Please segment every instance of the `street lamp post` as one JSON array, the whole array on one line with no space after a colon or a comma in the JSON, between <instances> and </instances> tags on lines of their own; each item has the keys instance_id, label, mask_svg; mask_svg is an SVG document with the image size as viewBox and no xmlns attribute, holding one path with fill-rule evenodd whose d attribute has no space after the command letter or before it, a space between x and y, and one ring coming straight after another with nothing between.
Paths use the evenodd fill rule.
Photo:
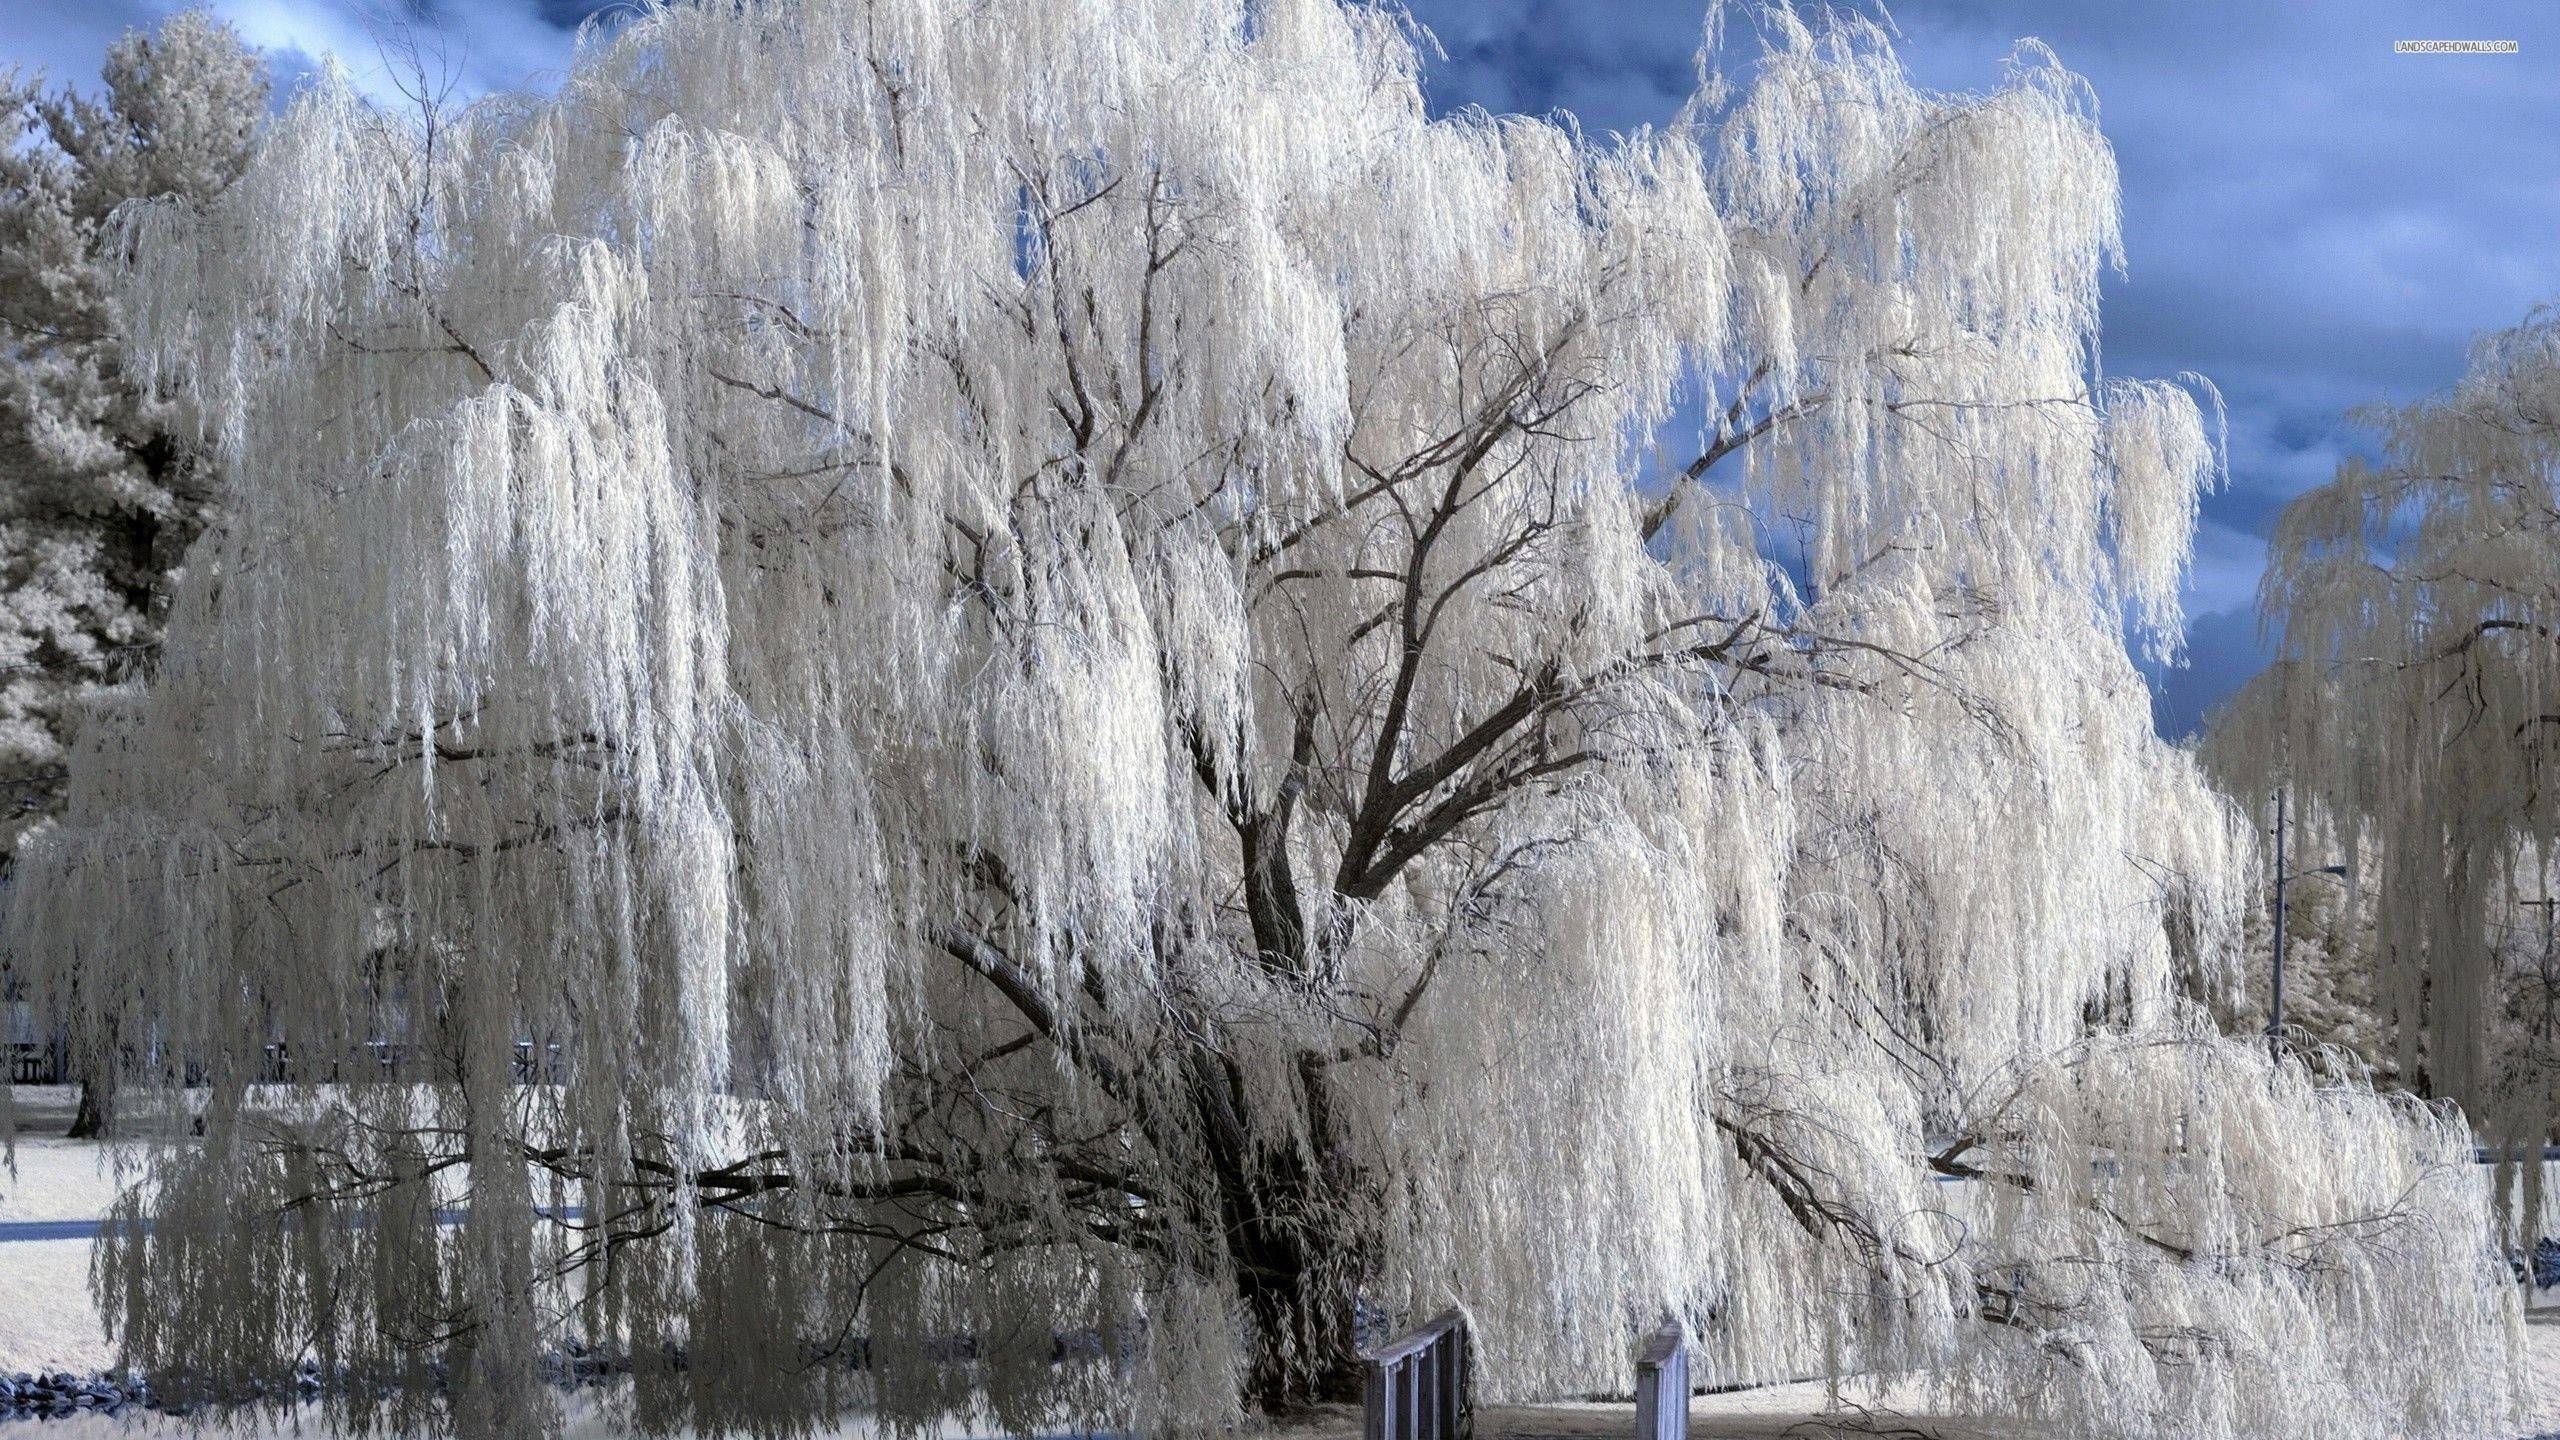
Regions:
<instances>
[{"instance_id":1,"label":"street lamp post","mask_svg":"<svg viewBox=\"0 0 2560 1440\"><path fill-rule=\"evenodd\" d=\"M2281 788L2275 792L2274 853L2273 944L2270 1018L2266 1030L2271 1059L2282 1059L2281 1032L2284 1024L2287 892L2290 880L2312 875L2345 876L2347 867L2334 864L2288 874L2286 867L2286 824L2287 792Z\"/></svg>"}]
</instances>

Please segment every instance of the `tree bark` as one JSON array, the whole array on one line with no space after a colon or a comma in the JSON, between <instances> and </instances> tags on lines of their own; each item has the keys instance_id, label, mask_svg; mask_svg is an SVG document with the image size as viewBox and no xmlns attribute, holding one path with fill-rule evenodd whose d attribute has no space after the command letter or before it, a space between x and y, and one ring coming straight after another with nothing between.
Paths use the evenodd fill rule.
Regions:
<instances>
[{"instance_id":1,"label":"tree bark","mask_svg":"<svg viewBox=\"0 0 2560 1440\"><path fill-rule=\"evenodd\" d=\"M1254 1409L1268 1417L1300 1413L1323 1401L1357 1400L1359 1385L1350 1248L1336 1232L1272 1214L1272 1207L1314 1199L1302 1186L1275 1180L1230 1201L1233 1229L1239 1293L1255 1330L1246 1390Z\"/></svg>"},{"instance_id":2,"label":"tree bark","mask_svg":"<svg viewBox=\"0 0 2560 1440\"><path fill-rule=\"evenodd\" d=\"M1253 1409L1273 1417L1301 1412L1320 1402L1358 1399L1360 1388L1355 1307L1368 1244L1350 1228L1358 1210L1343 1201L1357 1178L1331 1172L1330 1122L1320 1066L1302 1067L1306 1128L1314 1158L1296 1148L1265 1145L1245 1120L1241 1078L1224 1059L1201 1052L1195 1062L1195 1097L1210 1120L1222 1226L1229 1239L1239 1293L1254 1329L1246 1388Z\"/></svg>"},{"instance_id":3,"label":"tree bark","mask_svg":"<svg viewBox=\"0 0 2560 1440\"><path fill-rule=\"evenodd\" d=\"M114 1133L115 1097L112 1076L104 1074L93 1074L83 1078L75 1117L65 1136L71 1139L108 1139Z\"/></svg>"}]
</instances>

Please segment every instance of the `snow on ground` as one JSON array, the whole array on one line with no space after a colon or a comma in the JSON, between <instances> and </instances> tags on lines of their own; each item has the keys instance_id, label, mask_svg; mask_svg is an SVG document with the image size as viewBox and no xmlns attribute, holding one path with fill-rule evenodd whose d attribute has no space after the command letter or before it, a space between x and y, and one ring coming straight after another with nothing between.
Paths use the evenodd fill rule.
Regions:
<instances>
[{"instance_id":1,"label":"snow on ground","mask_svg":"<svg viewBox=\"0 0 2560 1440\"><path fill-rule=\"evenodd\" d=\"M2527 1364L2532 1393L2529 1397L2525 1434L2538 1436L2560 1434L2560 1313L2541 1317L2527 1328Z\"/></svg>"},{"instance_id":2,"label":"snow on ground","mask_svg":"<svg viewBox=\"0 0 2560 1440\"><path fill-rule=\"evenodd\" d=\"M84 1373L105 1369L114 1359L87 1286L91 1243L84 1239L0 1240L0 1372L67 1370ZM0 1171L0 1235L21 1222L94 1220L103 1214L119 1188L103 1145L58 1138L69 1123L77 1094L71 1087L19 1087L12 1094L18 1129L12 1167Z\"/></svg>"},{"instance_id":3,"label":"snow on ground","mask_svg":"<svg viewBox=\"0 0 2560 1440\"><path fill-rule=\"evenodd\" d=\"M88 1290L88 1239L10 1239L11 1228L27 1222L90 1221L102 1216L118 1187L103 1146L59 1139L76 1097L65 1088L20 1087L14 1173L0 1173L0 1372L62 1370L89 1374L109 1368L114 1358ZM1811 1383L1700 1397L1692 1407L1694 1440L1762 1440L1873 1433L1872 1427L1822 1427L1822 1416L1857 1423L1857 1412L1840 1413L1824 1385ZM26 1425L25 1440L122 1440L128 1437L198 1435L224 1440L313 1440L326 1434L308 1414L242 1416L217 1423L130 1414L0 1423L0 1435ZM1632 1433L1632 1408L1622 1404L1575 1404L1479 1411L1477 1433L1486 1440L1516 1437L1624 1436ZM2526 1331L2532 1392L2522 1436L2560 1434L2560 1289L2536 1293L2536 1318ZM1927 1415L1914 1388L1906 1387L1880 1396L1845 1396L1879 1406L1878 1420L1900 1410L1937 1440L2024 1440L2017 1431L1954 1417ZM570 1440L618 1440L629 1431L596 1393L567 1396ZM1276 1440L1347 1440L1360 1434L1359 1413L1346 1408L1283 1429ZM858 1421L826 1432L818 1440L873 1440L872 1427Z\"/></svg>"},{"instance_id":4,"label":"snow on ground","mask_svg":"<svg viewBox=\"0 0 2560 1440\"><path fill-rule=\"evenodd\" d=\"M0 1241L0 1373L66 1370L84 1374L105 1370L115 1360L87 1286L91 1243L85 1239L40 1241Z\"/></svg>"},{"instance_id":5,"label":"snow on ground","mask_svg":"<svg viewBox=\"0 0 2560 1440\"><path fill-rule=\"evenodd\" d=\"M36 1221L94 1221L103 1215L121 1187L113 1148L95 1141L74 1141L61 1138L72 1122L77 1102L77 1086L16 1086L9 1097L16 1129L8 1165L0 1170L0 1225ZM166 1117L144 1113L122 1116L122 1134L135 1141L150 1140L178 1133L180 1128Z\"/></svg>"},{"instance_id":6,"label":"snow on ground","mask_svg":"<svg viewBox=\"0 0 2560 1440\"><path fill-rule=\"evenodd\" d=\"M93 1220L102 1215L120 1188L102 1147L91 1143L21 1136L16 1145L14 1174L0 1173L0 1224L33 1221Z\"/></svg>"}]
</instances>

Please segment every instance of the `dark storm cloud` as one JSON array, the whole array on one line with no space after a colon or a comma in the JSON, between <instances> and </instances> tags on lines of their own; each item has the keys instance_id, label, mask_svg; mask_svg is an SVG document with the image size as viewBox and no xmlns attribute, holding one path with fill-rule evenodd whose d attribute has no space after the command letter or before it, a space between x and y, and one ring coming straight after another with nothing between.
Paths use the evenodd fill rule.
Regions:
<instances>
[{"instance_id":1,"label":"dark storm cloud","mask_svg":"<svg viewBox=\"0 0 2560 1440\"><path fill-rule=\"evenodd\" d=\"M2275 511L2372 441L2344 412L2366 403L2408 400L2452 381L2475 332L2514 323L2560 289L2560 5L2270 0L2187 5L2005 0L1910 0L1890 8L1912 73L1937 89L1994 86L2015 40L2036 36L2092 83L2122 170L2128 273L2107 286L2105 364L2116 374L2204 373L2229 401L2231 487L2208 500L2191 598L2190 666L2157 677L2163 727L2176 734L2263 662L2249 605ZM1411 0L1410 11L1445 51L1425 72L1434 108L1573 114L1595 134L1668 121L1695 86L1702 0ZM542 83L562 62L578 22L623 8L606 0L214 0L254 41L277 49L288 78L332 51L377 85L387 78L374 49L384 21L408 18L441 47L464 89ZM60 76L89 75L111 36L175 8L178 0L0 0L0 61L42 62ZM2392 40L2515 39L2518 55L2393 55ZM1721 61L1731 70L1754 44L1748 12L1730 10Z\"/></svg>"},{"instance_id":2,"label":"dark storm cloud","mask_svg":"<svg viewBox=\"0 0 2560 1440\"><path fill-rule=\"evenodd\" d=\"M1623 131L1668 120L1695 87L1703 8L1685 3L1647 3L1643 0L1418 0L1407 7L1446 53L1431 60L1424 77L1432 105L1442 111L1473 105L1495 113L1570 112L1591 132Z\"/></svg>"},{"instance_id":3,"label":"dark storm cloud","mask_svg":"<svg viewBox=\"0 0 2560 1440\"><path fill-rule=\"evenodd\" d=\"M2216 708L2229 699L2234 686L2224 683L2224 677L2253 675L2273 658L2273 646L2263 641L2255 605L2245 605L2190 616L2187 641L2190 664L2161 671L2153 683L2152 705L2155 727L2164 735L2179 739L2194 733Z\"/></svg>"}]
</instances>

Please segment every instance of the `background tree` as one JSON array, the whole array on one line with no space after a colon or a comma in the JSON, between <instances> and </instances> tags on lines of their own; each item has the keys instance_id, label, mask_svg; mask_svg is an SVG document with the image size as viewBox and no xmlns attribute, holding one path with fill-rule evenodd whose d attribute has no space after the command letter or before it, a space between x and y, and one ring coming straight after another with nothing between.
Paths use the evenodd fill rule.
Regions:
<instances>
[{"instance_id":1,"label":"background tree","mask_svg":"<svg viewBox=\"0 0 2560 1440\"><path fill-rule=\"evenodd\" d=\"M2212 742L2243 786L2286 785L2358 844L2361 885L2375 893L2382 1009L2396 1024L2399 1069L2437 1094L2459 1099L2497 1139L2537 1148L2560 1136L2560 1073L2541 902L2551 895L2552 843L2560 815L2551 780L2551 742L2560 735L2560 520L2560 317L2544 311L2475 345L2467 375L2442 395L2367 412L2384 440L2381 464L2352 463L2283 512L2261 598L2270 624L2282 626L2284 657L2237 699ZM2524 1174L2538 1215L2541 1166Z\"/></svg>"},{"instance_id":2,"label":"background tree","mask_svg":"<svg viewBox=\"0 0 2560 1440\"><path fill-rule=\"evenodd\" d=\"M44 90L40 77L0 72L0 269L0 875L24 830L53 814L63 799L68 747L85 708L100 691L134 673L158 643L174 572L216 509L217 485L163 399L138 384L123 361L99 238L117 205L160 196L186 206L206 203L239 175L267 98L263 64L226 25L201 10L175 15L152 34L129 33L109 49L98 98ZM111 1112L105 1092L85 1084L74 1135L103 1131Z\"/></svg>"},{"instance_id":3,"label":"background tree","mask_svg":"<svg viewBox=\"0 0 2560 1440\"><path fill-rule=\"evenodd\" d=\"M2212 447L2190 390L2095 377L2098 274L2116 253L2115 172L2082 85L2032 46L1988 95L1919 92L1873 27L1773 14L1752 84L1708 87L1672 127L1602 144L1534 119L1428 115L1395 17L1318 0L1077 5L811 2L668 9L590 44L555 97L393 117L326 80L300 98L216 205L136 214L119 231L145 373L190 398L242 500L211 567L187 575L152 691L82 742L69 821L31 850L6 935L86 1033L152 1034L147 1084L204 1065L206 1130L130 1193L98 1278L138 1362L238 1379L299 1349L393 1377L475 1436L545 1427L540 1346L573 1337L633 1356L640 1420L766 1431L854 1399L908 1424L971 1407L1023 1432L1077 1422L1188 1432L1320 1394L1349 1353L1355 1297L1399 1315L1470 1304L1495 1394L1607 1385L1665 1307L1690 1319L1714 1379L1916 1370L2057 1435L2478 1435L2508 1400L2507 1320L2456 1121L2275 1065L2179 1004L2179 965L2227 971L2246 827L2151 730L2122 615L2163 644ZM378 1036L398 1084L305 1084L253 1105L263 1042L326 1058ZM1096 1334L1108 1363L1053 1364L1057 1334Z\"/></svg>"},{"instance_id":4,"label":"background tree","mask_svg":"<svg viewBox=\"0 0 2560 1440\"><path fill-rule=\"evenodd\" d=\"M2288 1045L2337 1052L2330 1057L2390 1088L2404 1088L2391 1019L2380 998L2383 990L2378 942L2378 897L2370 884L2350 891L2346 874L2350 844L2323 814L2306 815L2290 804L2285 812L2288 827L2283 1019ZM2198 750L2207 771L2237 796L2253 799L2264 868L2244 900L2237 987L2216 991L2209 982L2190 987L2225 1031L2236 1034L2265 1027L2272 1013L2274 892L2271 854L2275 808L2268 793L2258 788L2257 757L2235 750L2241 727L2223 726L2206 730Z\"/></svg>"}]
</instances>

